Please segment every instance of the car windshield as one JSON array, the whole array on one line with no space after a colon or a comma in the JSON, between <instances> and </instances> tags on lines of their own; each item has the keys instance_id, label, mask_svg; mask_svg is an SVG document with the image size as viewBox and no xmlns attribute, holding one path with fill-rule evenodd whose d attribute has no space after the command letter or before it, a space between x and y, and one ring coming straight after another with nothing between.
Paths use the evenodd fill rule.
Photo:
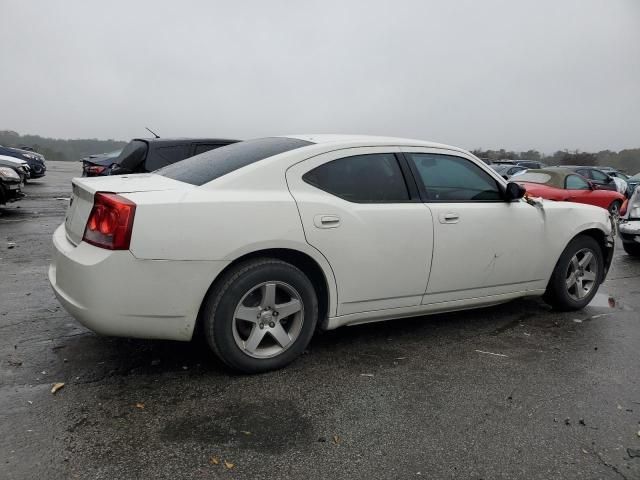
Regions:
<instances>
[{"instance_id":1,"label":"car windshield","mask_svg":"<svg viewBox=\"0 0 640 480\"><path fill-rule=\"evenodd\" d=\"M505 173L508 169L512 167L512 165L503 164L500 164L496 165L492 165L493 169L497 172L501 174Z\"/></svg>"},{"instance_id":2,"label":"car windshield","mask_svg":"<svg viewBox=\"0 0 640 480\"><path fill-rule=\"evenodd\" d=\"M548 183L551 179L551 175L544 173L536 173L529 172L518 175L518 182L527 182L540 184L544 184Z\"/></svg>"},{"instance_id":3,"label":"car windshield","mask_svg":"<svg viewBox=\"0 0 640 480\"><path fill-rule=\"evenodd\" d=\"M235 143L209 151L167 166L155 171L154 173L176 180L198 186L202 185L238 169L269 157L305 146L312 145L312 142L293 138L281 137L269 137Z\"/></svg>"}]
</instances>

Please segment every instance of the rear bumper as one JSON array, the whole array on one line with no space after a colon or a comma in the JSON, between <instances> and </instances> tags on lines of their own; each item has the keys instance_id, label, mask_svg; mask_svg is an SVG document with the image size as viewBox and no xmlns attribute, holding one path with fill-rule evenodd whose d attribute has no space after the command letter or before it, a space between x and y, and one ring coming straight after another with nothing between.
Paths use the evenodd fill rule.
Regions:
<instances>
[{"instance_id":1,"label":"rear bumper","mask_svg":"<svg viewBox=\"0 0 640 480\"><path fill-rule=\"evenodd\" d=\"M96 333L104 335L189 341L192 335L201 303L211 283L229 262L213 262L142 260L136 258L128 251L111 251L98 248L83 242L76 246L67 239L64 224L55 231L53 238L54 250L52 262L49 268L49 280L56 296L65 309L79 322Z\"/></svg>"}]
</instances>

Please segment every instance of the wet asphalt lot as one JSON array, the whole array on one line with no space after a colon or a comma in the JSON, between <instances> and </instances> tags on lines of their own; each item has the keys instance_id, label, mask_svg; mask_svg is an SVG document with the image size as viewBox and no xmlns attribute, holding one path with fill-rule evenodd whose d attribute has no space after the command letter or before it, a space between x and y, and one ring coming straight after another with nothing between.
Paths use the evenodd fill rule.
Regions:
<instances>
[{"instance_id":1,"label":"wet asphalt lot","mask_svg":"<svg viewBox=\"0 0 640 480\"><path fill-rule=\"evenodd\" d=\"M611 271L596 300L584 311L566 314L554 312L539 299L523 300L482 310L343 328L316 337L303 357L285 370L257 376L234 376L225 371L202 344L135 340L99 337L77 324L59 305L46 281L53 231L62 221L72 177L80 172L80 164L49 162L49 175L26 186L28 199L0 210L0 477L10 479L244 478L405 478L640 479L640 262L618 249ZM54 382L66 382L55 396L49 392Z\"/></svg>"}]
</instances>

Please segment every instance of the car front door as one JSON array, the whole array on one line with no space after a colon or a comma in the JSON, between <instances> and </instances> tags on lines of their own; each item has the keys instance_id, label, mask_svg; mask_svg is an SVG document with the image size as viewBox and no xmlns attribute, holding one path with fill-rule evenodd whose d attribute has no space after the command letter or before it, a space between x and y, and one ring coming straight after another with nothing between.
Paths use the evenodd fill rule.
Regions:
<instances>
[{"instance_id":1,"label":"car front door","mask_svg":"<svg viewBox=\"0 0 640 480\"><path fill-rule=\"evenodd\" d=\"M430 211L421 201L414 183L408 183L409 172L396 147L373 147L346 149L323 154L294 165L286 173L287 183L298 207L307 241L327 258L335 275L338 294L336 315L341 315L419 305L426 288L431 263L433 235Z\"/></svg>"},{"instance_id":2,"label":"car front door","mask_svg":"<svg viewBox=\"0 0 640 480\"><path fill-rule=\"evenodd\" d=\"M434 250L429 283L422 303L426 304L490 296L544 288L546 283L541 258L545 255L544 212L522 200L505 202L501 184L489 171L471 158L461 153L433 149L405 148L403 150L420 188L424 200L431 212L434 228Z\"/></svg>"}]
</instances>

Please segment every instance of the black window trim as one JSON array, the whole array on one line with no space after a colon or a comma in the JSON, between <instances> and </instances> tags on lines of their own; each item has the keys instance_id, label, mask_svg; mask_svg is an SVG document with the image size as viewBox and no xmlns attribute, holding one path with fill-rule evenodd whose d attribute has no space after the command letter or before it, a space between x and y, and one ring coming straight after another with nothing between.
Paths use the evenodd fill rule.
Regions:
<instances>
[{"instance_id":1,"label":"black window trim","mask_svg":"<svg viewBox=\"0 0 640 480\"><path fill-rule=\"evenodd\" d=\"M463 156L454 154L457 152L445 151L447 152L427 152L413 151L401 152L401 153L409 167L415 183L416 183L421 197L421 202L426 203L480 203L484 204L491 203L508 203L505 196L505 188L495 177L471 160ZM429 154L436 155L451 156L462 159L474 165L486 173L495 183L502 199L492 200L433 200L428 197L426 189L415 164L407 156L411 154ZM520 202L517 199L511 202Z\"/></svg>"},{"instance_id":2,"label":"black window trim","mask_svg":"<svg viewBox=\"0 0 640 480\"><path fill-rule=\"evenodd\" d=\"M343 201L354 204L369 205L386 205L416 203L422 203L418 188L409 168L407 161L401 153L392 151L364 153L357 153L357 151L351 154L332 159L315 166L301 175L303 182L314 188L316 188ZM397 162L404 181L404 184L408 194L408 199L404 201L398 201L364 202L349 200L321 188L308 182L305 177L308 173L323 165L339 160L357 156L372 155L383 155L381 154L393 155Z\"/></svg>"}]
</instances>

